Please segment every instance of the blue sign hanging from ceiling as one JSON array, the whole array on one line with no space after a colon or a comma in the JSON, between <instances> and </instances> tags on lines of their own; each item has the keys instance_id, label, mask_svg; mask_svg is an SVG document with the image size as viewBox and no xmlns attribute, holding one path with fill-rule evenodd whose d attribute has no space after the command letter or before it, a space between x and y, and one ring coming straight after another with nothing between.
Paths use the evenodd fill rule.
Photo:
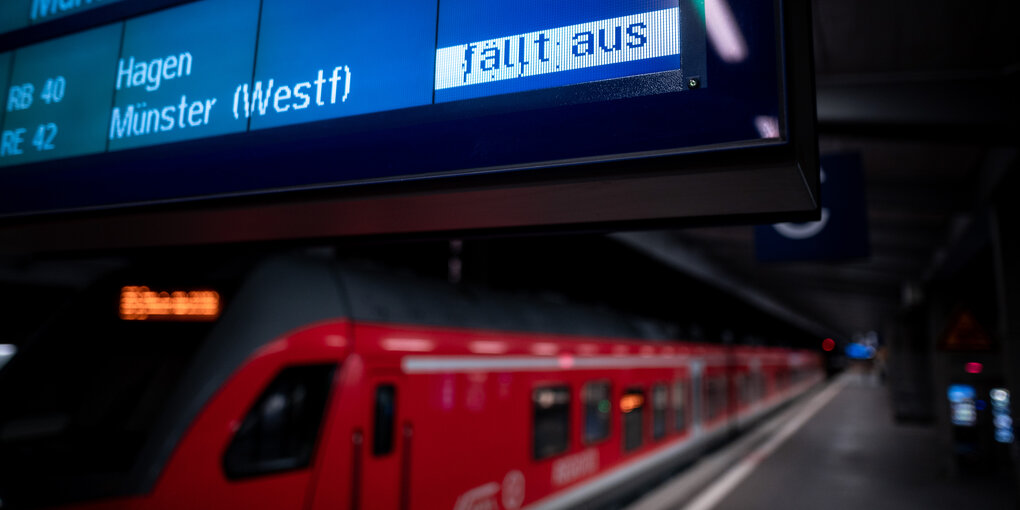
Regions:
<instances>
[{"instance_id":1,"label":"blue sign hanging from ceiling","mask_svg":"<svg viewBox=\"0 0 1020 510\"><path fill-rule=\"evenodd\" d=\"M869 257L870 249L863 174L860 153L844 153L842 154L824 155L820 158L821 166L821 217L819 221L800 223L785 223L757 226L755 230L756 255L759 261L827 260L862 258Z\"/></svg>"}]
</instances>

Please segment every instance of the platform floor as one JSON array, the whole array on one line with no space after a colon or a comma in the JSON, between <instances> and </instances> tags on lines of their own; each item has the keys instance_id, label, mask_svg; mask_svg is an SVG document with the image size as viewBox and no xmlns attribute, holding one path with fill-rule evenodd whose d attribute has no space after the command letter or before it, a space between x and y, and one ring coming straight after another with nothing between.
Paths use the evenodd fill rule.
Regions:
<instances>
[{"instance_id":1,"label":"platform floor","mask_svg":"<svg viewBox=\"0 0 1020 510\"><path fill-rule=\"evenodd\" d=\"M897 424L893 421L887 391L870 377L858 374L846 374L843 388L782 444L759 462L751 472L711 505L712 510L798 509L862 509L875 510L932 509L1017 509L1013 488L1007 476L953 477L939 453L935 427Z\"/></svg>"}]
</instances>

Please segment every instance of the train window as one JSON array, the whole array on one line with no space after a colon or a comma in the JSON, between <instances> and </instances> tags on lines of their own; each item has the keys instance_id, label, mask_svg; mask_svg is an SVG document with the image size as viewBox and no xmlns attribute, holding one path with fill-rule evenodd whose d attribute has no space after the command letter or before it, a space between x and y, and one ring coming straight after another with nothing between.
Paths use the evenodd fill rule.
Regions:
<instances>
[{"instance_id":1,"label":"train window","mask_svg":"<svg viewBox=\"0 0 1020 510\"><path fill-rule=\"evenodd\" d=\"M668 392L665 384L657 384L652 387L652 435L653 439L658 440L665 436L668 404Z\"/></svg>"},{"instance_id":2,"label":"train window","mask_svg":"<svg viewBox=\"0 0 1020 510\"><path fill-rule=\"evenodd\" d=\"M634 388L626 391L621 398L620 405L621 412L623 413L624 443L624 451L630 451L639 448L643 442L644 424L643 426L644 392L640 389Z\"/></svg>"},{"instance_id":3,"label":"train window","mask_svg":"<svg viewBox=\"0 0 1020 510\"><path fill-rule=\"evenodd\" d=\"M779 391L785 390L789 384L789 370L784 367L777 370L774 377L775 377L774 387Z\"/></svg>"},{"instance_id":4,"label":"train window","mask_svg":"<svg viewBox=\"0 0 1020 510\"><path fill-rule=\"evenodd\" d=\"M721 377L708 379L706 386L706 401L707 405L706 420L712 420L721 416L726 406L726 380Z\"/></svg>"},{"instance_id":5,"label":"train window","mask_svg":"<svg viewBox=\"0 0 1020 510\"><path fill-rule=\"evenodd\" d=\"M330 364L296 366L283 369L268 386L244 419L225 454L223 464L226 475L230 478L241 478L303 468L310 464L336 366Z\"/></svg>"},{"instance_id":6,"label":"train window","mask_svg":"<svg viewBox=\"0 0 1020 510\"><path fill-rule=\"evenodd\" d=\"M534 459L538 460L550 457L566 451L569 444L570 388L566 386L536 388L533 393L533 413L534 424L533 451Z\"/></svg>"},{"instance_id":7,"label":"train window","mask_svg":"<svg viewBox=\"0 0 1020 510\"><path fill-rule=\"evenodd\" d=\"M751 389L748 377L744 374L738 374L735 379L739 404L746 405L751 402Z\"/></svg>"},{"instance_id":8,"label":"train window","mask_svg":"<svg viewBox=\"0 0 1020 510\"><path fill-rule=\"evenodd\" d=\"M582 391L582 396L584 408L584 427L583 436L585 444L591 444L603 440L609 436L610 428L611 404L611 390L609 382L593 382L585 385Z\"/></svg>"},{"instance_id":9,"label":"train window","mask_svg":"<svg viewBox=\"0 0 1020 510\"><path fill-rule=\"evenodd\" d=\"M380 456L391 453L393 449L395 430L395 418L396 398L394 384L384 384L376 388L373 436L373 455Z\"/></svg>"},{"instance_id":10,"label":"train window","mask_svg":"<svg viewBox=\"0 0 1020 510\"><path fill-rule=\"evenodd\" d=\"M674 417L674 430L679 432L684 430L686 425L685 404L685 387L684 383L680 381L676 381L673 385L672 401Z\"/></svg>"}]
</instances>

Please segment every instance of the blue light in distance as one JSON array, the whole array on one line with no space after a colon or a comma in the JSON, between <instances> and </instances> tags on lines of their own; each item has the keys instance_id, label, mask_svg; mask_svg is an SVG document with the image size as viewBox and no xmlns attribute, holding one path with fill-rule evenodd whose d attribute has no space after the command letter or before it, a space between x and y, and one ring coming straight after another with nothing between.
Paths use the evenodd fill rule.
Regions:
<instances>
[{"instance_id":1,"label":"blue light in distance","mask_svg":"<svg viewBox=\"0 0 1020 510\"><path fill-rule=\"evenodd\" d=\"M854 342L847 345L845 352L848 358L860 360L872 359L875 355L875 348L861 343Z\"/></svg>"},{"instance_id":2,"label":"blue light in distance","mask_svg":"<svg viewBox=\"0 0 1020 510\"><path fill-rule=\"evenodd\" d=\"M1014 440L1014 436L1010 406L1010 392L1003 388L994 388L989 392L992 404L993 424L996 428L995 435L995 441L1002 443L1012 443Z\"/></svg>"},{"instance_id":3,"label":"blue light in distance","mask_svg":"<svg viewBox=\"0 0 1020 510\"><path fill-rule=\"evenodd\" d=\"M947 395L951 408L951 420L954 425L958 426L969 427L975 425L977 417L977 411L974 401L976 394L974 387L969 385L955 384L948 388Z\"/></svg>"},{"instance_id":4,"label":"blue light in distance","mask_svg":"<svg viewBox=\"0 0 1020 510\"><path fill-rule=\"evenodd\" d=\"M1012 430L1004 429L997 429L995 433L995 438L997 442L1002 443L1012 443L1014 440L1014 435Z\"/></svg>"},{"instance_id":5,"label":"blue light in distance","mask_svg":"<svg viewBox=\"0 0 1020 510\"><path fill-rule=\"evenodd\" d=\"M975 398L976 394L974 387L969 385L955 384L948 387L947 394L948 400L953 403L963 402L968 400L972 400Z\"/></svg>"}]
</instances>

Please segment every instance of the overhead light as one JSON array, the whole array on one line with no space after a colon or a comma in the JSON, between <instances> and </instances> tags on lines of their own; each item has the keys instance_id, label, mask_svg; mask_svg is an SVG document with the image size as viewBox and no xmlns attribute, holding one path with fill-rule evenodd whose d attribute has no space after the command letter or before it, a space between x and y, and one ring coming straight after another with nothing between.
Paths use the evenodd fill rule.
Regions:
<instances>
[{"instance_id":1,"label":"overhead light","mask_svg":"<svg viewBox=\"0 0 1020 510\"><path fill-rule=\"evenodd\" d=\"M0 344L0 370L17 352L17 346L10 344Z\"/></svg>"},{"instance_id":2,"label":"overhead light","mask_svg":"<svg viewBox=\"0 0 1020 510\"><path fill-rule=\"evenodd\" d=\"M415 338L386 338L381 341L381 345L384 350L391 351L422 352L429 352L435 349L435 344L432 340Z\"/></svg>"}]
</instances>

